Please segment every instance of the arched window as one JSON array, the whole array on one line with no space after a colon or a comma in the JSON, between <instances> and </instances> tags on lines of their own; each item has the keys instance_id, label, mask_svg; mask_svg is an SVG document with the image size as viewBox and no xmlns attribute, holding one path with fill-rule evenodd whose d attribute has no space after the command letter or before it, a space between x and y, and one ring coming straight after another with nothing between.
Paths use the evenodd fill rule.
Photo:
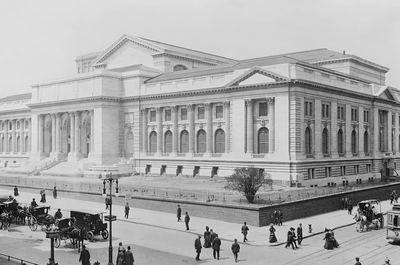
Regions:
<instances>
[{"instance_id":1,"label":"arched window","mask_svg":"<svg viewBox=\"0 0 400 265\"><path fill-rule=\"evenodd\" d=\"M354 130L353 129L351 136L351 150L353 154L357 153L356 135L356 131Z\"/></svg>"},{"instance_id":2,"label":"arched window","mask_svg":"<svg viewBox=\"0 0 400 265\"><path fill-rule=\"evenodd\" d=\"M260 154L264 154L269 152L269 130L266 128L264 127L260 129L258 133L258 153Z\"/></svg>"},{"instance_id":3,"label":"arched window","mask_svg":"<svg viewBox=\"0 0 400 265\"><path fill-rule=\"evenodd\" d=\"M225 151L225 134L223 130L222 129L218 129L215 134L215 153L224 153Z\"/></svg>"},{"instance_id":4,"label":"arched window","mask_svg":"<svg viewBox=\"0 0 400 265\"><path fill-rule=\"evenodd\" d=\"M343 154L344 153L343 144L344 144L343 139L343 130L341 129L340 128L337 135L338 141L337 140L338 147L337 145L338 152L339 154Z\"/></svg>"},{"instance_id":5,"label":"arched window","mask_svg":"<svg viewBox=\"0 0 400 265\"><path fill-rule=\"evenodd\" d=\"M150 133L150 142L149 140L150 145L149 152L152 153L156 153L157 149L157 133L153 131L153 132Z\"/></svg>"},{"instance_id":6,"label":"arched window","mask_svg":"<svg viewBox=\"0 0 400 265\"><path fill-rule=\"evenodd\" d=\"M322 150L323 154L328 154L329 152L328 131L326 128L324 128L322 134Z\"/></svg>"},{"instance_id":7,"label":"arched window","mask_svg":"<svg viewBox=\"0 0 400 265\"><path fill-rule=\"evenodd\" d=\"M184 130L181 132L180 141L180 153L188 153L189 149L189 135L188 131Z\"/></svg>"},{"instance_id":8,"label":"arched window","mask_svg":"<svg viewBox=\"0 0 400 265\"><path fill-rule=\"evenodd\" d=\"M206 137L206 132L203 130L199 130L198 134L197 135L197 153L205 153L206 151L207 146Z\"/></svg>"},{"instance_id":9,"label":"arched window","mask_svg":"<svg viewBox=\"0 0 400 265\"><path fill-rule=\"evenodd\" d=\"M182 65L177 65L173 67L173 71L175 72L176 71L180 71L187 70L187 67L186 67Z\"/></svg>"},{"instance_id":10,"label":"arched window","mask_svg":"<svg viewBox=\"0 0 400 265\"><path fill-rule=\"evenodd\" d=\"M369 152L369 136L367 131L365 131L364 134L364 153L368 154Z\"/></svg>"},{"instance_id":11,"label":"arched window","mask_svg":"<svg viewBox=\"0 0 400 265\"><path fill-rule=\"evenodd\" d=\"M310 127L307 127L305 131L305 153L308 154L312 154L312 138L311 131Z\"/></svg>"},{"instance_id":12,"label":"arched window","mask_svg":"<svg viewBox=\"0 0 400 265\"><path fill-rule=\"evenodd\" d=\"M170 131L168 131L165 133L164 146L165 144L164 149L164 153L171 153L172 151L172 132Z\"/></svg>"}]
</instances>

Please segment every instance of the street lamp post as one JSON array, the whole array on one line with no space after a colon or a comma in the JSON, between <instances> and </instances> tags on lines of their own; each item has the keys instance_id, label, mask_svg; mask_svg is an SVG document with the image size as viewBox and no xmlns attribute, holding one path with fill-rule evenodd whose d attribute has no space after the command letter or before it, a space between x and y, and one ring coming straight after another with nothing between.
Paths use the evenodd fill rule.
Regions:
<instances>
[{"instance_id":1,"label":"street lamp post","mask_svg":"<svg viewBox=\"0 0 400 265\"><path fill-rule=\"evenodd\" d=\"M119 197L118 179L113 179L112 173L106 173L106 175L103 179L103 197L107 197L106 188L106 182L110 183L109 184L109 215L105 217L106 222L108 218L109 224L109 261L108 265L113 265L113 260L112 262L113 257L112 236L112 221L116 221L116 216L112 216L112 184L115 180L116 184L116 192L114 196Z\"/></svg>"}]
</instances>

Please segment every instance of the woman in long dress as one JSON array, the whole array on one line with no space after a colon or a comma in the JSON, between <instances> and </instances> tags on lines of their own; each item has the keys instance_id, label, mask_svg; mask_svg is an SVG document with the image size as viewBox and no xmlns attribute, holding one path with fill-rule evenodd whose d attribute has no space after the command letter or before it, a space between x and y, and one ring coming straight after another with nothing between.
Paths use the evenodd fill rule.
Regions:
<instances>
[{"instance_id":1,"label":"woman in long dress","mask_svg":"<svg viewBox=\"0 0 400 265\"><path fill-rule=\"evenodd\" d=\"M333 228L330 228L329 233L330 231L331 237L331 241L334 248L335 248L339 247L339 243L337 242L335 237L334 236Z\"/></svg>"},{"instance_id":2,"label":"woman in long dress","mask_svg":"<svg viewBox=\"0 0 400 265\"><path fill-rule=\"evenodd\" d=\"M325 230L325 236L323 240L325 240L324 248L330 250L334 249L333 248L333 244L332 239L331 240L332 234L331 235L330 230L326 229Z\"/></svg>"},{"instance_id":3,"label":"woman in long dress","mask_svg":"<svg viewBox=\"0 0 400 265\"><path fill-rule=\"evenodd\" d=\"M206 226L206 231L204 233L204 239L205 241L203 246L205 247L203 248L210 248L211 246L211 242L210 238L211 232L210 233L209 228L210 227Z\"/></svg>"},{"instance_id":4,"label":"woman in long dress","mask_svg":"<svg viewBox=\"0 0 400 265\"><path fill-rule=\"evenodd\" d=\"M274 227L274 226L271 222L269 230L270 231L269 242L269 243L273 243L277 242L277 239L275 234L276 230Z\"/></svg>"}]
</instances>

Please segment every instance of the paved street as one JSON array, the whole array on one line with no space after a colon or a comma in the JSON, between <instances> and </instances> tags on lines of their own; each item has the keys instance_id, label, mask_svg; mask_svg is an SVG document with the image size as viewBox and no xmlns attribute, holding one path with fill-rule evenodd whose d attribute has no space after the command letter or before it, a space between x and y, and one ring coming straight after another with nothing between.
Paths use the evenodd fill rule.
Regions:
<instances>
[{"instance_id":1,"label":"paved street","mask_svg":"<svg viewBox=\"0 0 400 265\"><path fill-rule=\"evenodd\" d=\"M386 229L376 230L363 233L356 233L351 216L347 215L347 211L338 211L317 216L286 222L281 226L277 227L278 244L272 245L268 243L268 227L250 227L248 243L241 243L241 251L239 257L239 263L248 264L263 264L267 261L271 261L275 264L315 264L323 262L327 264L354 264L354 256L360 256L363 264L381 264L385 256L394 257L394 252L400 250L400 246L388 244L385 238ZM190 224L190 231L185 231L183 222L176 222L175 213L163 213L147 210L131 208L130 219L123 219L123 206L114 206L112 212L117 215L118 221L113 224L113 237L114 255L119 241L123 242L125 246L130 245L133 249L137 264L232 264L233 260L230 248L233 239L237 237L240 243L242 239L240 232L241 224L228 223L205 218L193 217ZM0 231L0 238L1 252L42 264L47 263L50 253L50 244L43 231L31 232L27 226L17 226L13 224L10 231ZM206 224L218 233L222 241L221 260L217 261L212 259L212 249L203 249L200 263L194 260L195 253L193 245L197 234L203 234ZM62 208L65 218L69 214L67 210L87 208L103 211L105 206L101 203L85 202L60 197L56 200L49 196L46 205L51 205L52 214L58 208ZM285 249L283 244L286 239L286 233L289 227L297 227L299 222L303 224L305 236L312 236L305 238L302 246L295 251ZM103 240L100 235L93 243L85 242L92 255L92 263L98 259L102 264L107 264L108 258L108 240ZM60 265L67 264L78 264L78 254L76 249L71 249L69 244L62 243L61 247L55 251L55 259ZM335 236L340 243L340 247L331 251L323 249L323 234L319 234L326 227L342 227L335 229ZM37 193L21 192L21 196L17 198L21 203L29 203L33 197L39 198ZM4 187L0 190L0 194L12 194L12 189ZM314 230L312 234L308 234L307 227L309 223L313 224ZM390 208L390 204L386 201L381 204L384 211ZM392 258L392 264L399 264Z\"/></svg>"}]
</instances>

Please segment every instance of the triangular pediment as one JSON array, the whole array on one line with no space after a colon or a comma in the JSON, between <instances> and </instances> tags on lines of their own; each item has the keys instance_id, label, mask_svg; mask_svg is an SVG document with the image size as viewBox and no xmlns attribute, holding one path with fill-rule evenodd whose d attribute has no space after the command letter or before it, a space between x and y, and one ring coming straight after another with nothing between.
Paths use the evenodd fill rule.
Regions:
<instances>
[{"instance_id":1,"label":"triangular pediment","mask_svg":"<svg viewBox=\"0 0 400 265\"><path fill-rule=\"evenodd\" d=\"M232 86L249 85L255 84L272 83L282 81L286 81L289 79L288 78L272 72L259 67L253 67L227 84L226 86L228 87Z\"/></svg>"},{"instance_id":2,"label":"triangular pediment","mask_svg":"<svg viewBox=\"0 0 400 265\"><path fill-rule=\"evenodd\" d=\"M382 99L391 100L399 101L400 95L397 90L392 89L388 86L384 86L380 88L380 90L376 93L376 97L377 96Z\"/></svg>"}]
</instances>

